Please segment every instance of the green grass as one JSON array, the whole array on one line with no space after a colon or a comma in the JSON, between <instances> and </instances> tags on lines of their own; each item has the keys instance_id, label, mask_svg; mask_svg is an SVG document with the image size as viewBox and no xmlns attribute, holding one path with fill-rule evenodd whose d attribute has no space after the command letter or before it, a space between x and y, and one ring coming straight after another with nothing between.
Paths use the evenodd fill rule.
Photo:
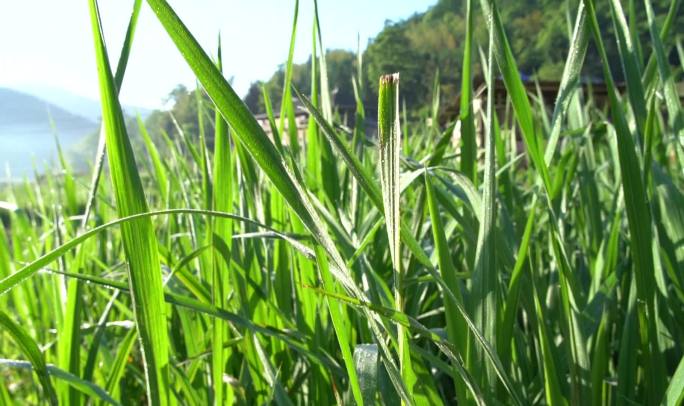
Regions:
<instances>
[{"instance_id":1,"label":"green grass","mask_svg":"<svg viewBox=\"0 0 684 406\"><path fill-rule=\"evenodd\" d=\"M609 3L615 37L602 37L593 0L582 1L568 20L568 57L556 100L543 102L521 82L507 29L494 0L464 1L468 25L460 95L442 93L436 80L429 115L412 121L401 107L400 74L380 77L378 135L366 137L362 58L351 81L358 102L353 127L331 103L318 9L311 26L313 91L307 96L291 86L295 38L307 24L298 19L299 2L293 2L294 16L282 101L265 100L273 140L258 124L222 74L223 66L244 55L208 54L165 0L147 2L212 102L197 96L199 130L173 139L137 121L143 140L138 151L130 142L118 98L132 46L141 2L136 0L116 72L111 69L96 0L89 1L103 112L102 140L89 180L73 173L62 158L62 172L33 183L11 184L2 189L0 213L9 226L0 228L0 404L8 404L399 404L680 404L684 398L684 160L682 109L675 87L682 79L682 66L670 66L667 55L683 51L670 32L681 1L673 1L665 16L656 15L650 0L624 7L618 0ZM579 85L583 65L593 46L603 64L608 100L604 107ZM492 85L478 104L472 78L481 74L489 85L501 76L507 95L504 106L494 104ZM651 44L632 44L632 7L645 7ZM295 95L311 116L302 144L293 128ZM437 127L440 99L460 97L459 115ZM489 43L473 44L473 14L485 13ZM622 95L614 77L617 66L629 80ZM619 48L620 60L607 60L606 44ZM209 133L215 133L213 152L206 147ZM280 117L273 116L273 102L280 107ZM479 47L482 64L474 63Z\"/></svg>"}]
</instances>

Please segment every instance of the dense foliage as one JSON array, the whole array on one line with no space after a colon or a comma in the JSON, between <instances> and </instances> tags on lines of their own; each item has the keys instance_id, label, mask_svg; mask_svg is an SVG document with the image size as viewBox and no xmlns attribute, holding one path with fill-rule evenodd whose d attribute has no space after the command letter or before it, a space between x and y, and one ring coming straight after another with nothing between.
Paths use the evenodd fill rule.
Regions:
<instances>
[{"instance_id":1,"label":"dense foliage","mask_svg":"<svg viewBox=\"0 0 684 406\"><path fill-rule=\"evenodd\" d=\"M401 71L403 87L402 98L414 110L430 104L434 79L437 71L444 95L457 95L460 87L465 27L465 0L440 0L425 13L418 13L404 21L388 22L385 28L371 40L363 55L366 73L363 80L369 90L365 102L371 106L377 98L377 77L386 72ZM501 1L500 12L506 29L513 34L510 39L520 72L530 79L560 80L567 56L569 28L577 2L550 0ZM341 92L335 97L339 105L353 104L351 78L355 68L356 59L351 51L333 50L327 52L331 87ZM261 86L266 85L272 101L279 101L284 81L284 64L269 80L252 84L245 101L252 111L258 113L265 112L261 95ZM629 16L635 35L635 44L641 61L650 51L645 11L641 2L631 0L625 3L634 9L634 14ZM587 80L602 81L601 65L594 46L589 49L589 57L583 67L583 78ZM597 17L604 36L615 35L607 0L597 4ZM293 83L305 93L310 89L310 62L293 67ZM475 44L484 48L487 41L486 25L479 11L479 5L475 5L477 10L474 25ZM652 1L660 24L670 4L669 0ZM620 56L615 42L608 42L606 46L610 61ZM611 68L617 80L623 80L622 71L617 64ZM443 109L455 104L457 96L443 100ZM684 13L679 13L674 26L684 26ZM479 73L480 58L477 54L473 62ZM671 49L672 63L677 63L676 51Z\"/></svg>"}]
</instances>

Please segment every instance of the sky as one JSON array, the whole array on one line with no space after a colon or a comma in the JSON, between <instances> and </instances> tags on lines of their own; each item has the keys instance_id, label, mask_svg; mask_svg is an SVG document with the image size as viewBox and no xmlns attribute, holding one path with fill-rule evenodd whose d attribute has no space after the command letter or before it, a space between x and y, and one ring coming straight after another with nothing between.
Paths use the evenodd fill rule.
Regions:
<instances>
[{"instance_id":1,"label":"sky","mask_svg":"<svg viewBox=\"0 0 684 406\"><path fill-rule=\"evenodd\" d=\"M87 0L0 0L0 79L0 87L44 87L62 89L80 96L98 99L97 76ZM294 0L167 0L206 51L215 56L218 34L221 33L225 76L230 79L239 95L244 95L252 81L267 79L287 58L294 8ZM144 1L120 97L123 104L148 108L161 108L166 96L178 83L193 88L196 82L192 73L148 5ZM356 50L359 40L363 49L388 21L398 21L429 8L437 0L318 0L324 47L328 49L338 48ZM134 0L99 0L100 7L110 59L115 67ZM313 0L300 0L295 62L304 62L312 50Z\"/></svg>"}]
</instances>

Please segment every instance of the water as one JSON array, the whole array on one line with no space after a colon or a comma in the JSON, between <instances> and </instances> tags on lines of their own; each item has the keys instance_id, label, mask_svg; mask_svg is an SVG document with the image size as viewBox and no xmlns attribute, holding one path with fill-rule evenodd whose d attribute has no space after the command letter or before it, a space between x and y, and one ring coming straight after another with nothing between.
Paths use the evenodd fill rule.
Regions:
<instances>
[{"instance_id":1,"label":"water","mask_svg":"<svg viewBox=\"0 0 684 406\"><path fill-rule=\"evenodd\" d=\"M0 125L0 179L6 180L8 167L13 179L33 178L35 171L42 174L47 168L58 169L59 165L57 150L54 133L49 124L44 123ZM79 123L63 123L57 124L57 137L65 154L76 169L86 166L85 162L78 157L88 152L90 142L88 142L98 127L90 123L77 122Z\"/></svg>"}]
</instances>

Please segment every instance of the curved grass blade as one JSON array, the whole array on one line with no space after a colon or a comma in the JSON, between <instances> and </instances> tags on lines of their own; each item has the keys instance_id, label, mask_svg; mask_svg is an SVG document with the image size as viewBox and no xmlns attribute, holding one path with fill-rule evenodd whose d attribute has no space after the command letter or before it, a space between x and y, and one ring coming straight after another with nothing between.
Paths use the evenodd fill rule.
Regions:
<instances>
[{"instance_id":1,"label":"curved grass blade","mask_svg":"<svg viewBox=\"0 0 684 406\"><path fill-rule=\"evenodd\" d=\"M103 123L100 129L98 144L95 161L96 163L92 173L88 196L86 202L86 206L80 227L81 231L85 229L88 220L95 201L106 154L105 128ZM114 78L114 80L118 93L121 88L133 41L142 2L142 0L135 0L132 11L118 63Z\"/></svg>"},{"instance_id":2,"label":"curved grass blade","mask_svg":"<svg viewBox=\"0 0 684 406\"><path fill-rule=\"evenodd\" d=\"M48 374L65 382L69 385L83 394L95 398L112 405L119 405L105 390L90 382L83 380L76 376L53 365L46 365L45 367ZM35 369L34 365L30 362L24 361L4 359L0 359L0 364L1 366L25 369Z\"/></svg>"},{"instance_id":3,"label":"curved grass blade","mask_svg":"<svg viewBox=\"0 0 684 406\"><path fill-rule=\"evenodd\" d=\"M565 243L559 228L558 215L554 206L554 200L557 190L551 181L547 164L541 150L540 132L536 127L529 100L510 45L507 38L495 0L480 0L490 33L493 37L494 54L512 103L516 119L520 127L526 148L544 190L548 213L551 218L549 223L551 230L551 251L560 268L561 296L562 309L564 313L565 330L570 339L563 343L569 347L572 385L574 393L579 393L584 377L579 375L588 370L588 361L582 341L582 332L576 322L577 306L583 302L582 290L578 288L577 275L572 271Z\"/></svg>"},{"instance_id":4,"label":"curved grass blade","mask_svg":"<svg viewBox=\"0 0 684 406\"><path fill-rule=\"evenodd\" d=\"M281 340L293 349L315 362L323 365L339 375L342 371L339 365L327 354L323 351L312 350L310 345L303 343L299 333L291 331L284 331L273 327L257 324L250 320L225 309L216 307L207 302L202 302L183 295L167 292L163 299L168 303L199 313L227 321L238 327L246 329L252 332L261 334ZM126 283L96 276L65 272L53 271L53 272L112 289L127 293L131 293Z\"/></svg>"},{"instance_id":5,"label":"curved grass blade","mask_svg":"<svg viewBox=\"0 0 684 406\"><path fill-rule=\"evenodd\" d=\"M312 251L295 240L267 226L250 219L240 216L227 213L196 209L171 209L159 211L149 211L145 213L141 213L118 219L94 228L66 242L60 246L47 253L0 281L0 295L5 293L14 287L66 253L70 250L78 246L86 240L113 226L137 221L145 218L162 215L183 214L190 214L203 215L235 220L243 222L274 232L280 237L294 244L300 251L304 255L309 258L313 258Z\"/></svg>"},{"instance_id":6,"label":"curved grass blade","mask_svg":"<svg viewBox=\"0 0 684 406\"><path fill-rule=\"evenodd\" d=\"M515 318L518 307L518 302L521 288L520 283L528 253L530 241L536 216L536 206L534 203L530 206L530 210L518 251L515 264L510 277L508 288L505 298L504 311L497 339L497 347L502 355L502 361L506 366L511 356L510 345L512 341Z\"/></svg>"},{"instance_id":7,"label":"curved grass blade","mask_svg":"<svg viewBox=\"0 0 684 406\"><path fill-rule=\"evenodd\" d=\"M56 393L49 378L49 374L43 353L40 350L34 339L26 333L24 329L9 318L7 314L0 310L0 324L4 330L8 332L13 338L16 344L21 350L24 355L30 360L30 364L40 380L43 391L50 405L58 405Z\"/></svg>"}]
</instances>

